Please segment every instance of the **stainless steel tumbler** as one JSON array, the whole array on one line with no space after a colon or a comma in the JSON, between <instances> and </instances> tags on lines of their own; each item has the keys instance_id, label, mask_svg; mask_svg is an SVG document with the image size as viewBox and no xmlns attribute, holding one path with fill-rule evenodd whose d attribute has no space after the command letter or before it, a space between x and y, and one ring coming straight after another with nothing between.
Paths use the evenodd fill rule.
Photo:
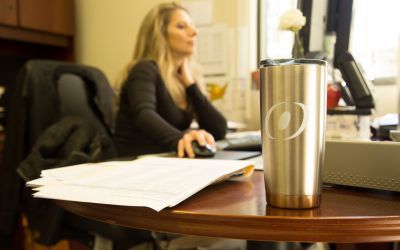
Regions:
<instances>
[{"instance_id":1,"label":"stainless steel tumbler","mask_svg":"<svg viewBox=\"0 0 400 250\"><path fill-rule=\"evenodd\" d=\"M262 146L267 204L284 208L310 208L320 206L320 192L322 183L322 169L325 141L326 101L326 76L327 66L325 61L310 59L281 59L277 60L263 60L260 64L261 94L261 118Z\"/></svg>"}]
</instances>

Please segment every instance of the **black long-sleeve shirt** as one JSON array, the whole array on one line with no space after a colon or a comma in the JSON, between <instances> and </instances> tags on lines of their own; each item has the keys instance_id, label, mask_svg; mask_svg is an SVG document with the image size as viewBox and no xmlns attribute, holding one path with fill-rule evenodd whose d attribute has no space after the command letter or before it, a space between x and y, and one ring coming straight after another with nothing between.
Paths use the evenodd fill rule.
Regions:
<instances>
[{"instance_id":1,"label":"black long-sleeve shirt","mask_svg":"<svg viewBox=\"0 0 400 250\"><path fill-rule=\"evenodd\" d=\"M117 151L120 156L129 156L153 153L157 153L176 150L178 142L189 127L194 117L195 117L200 127L213 135L216 140L224 138L227 130L227 124L226 120L221 113L217 111L204 95L200 91L197 84L193 84L186 88L186 93L188 102L192 108L192 112L180 108L175 104L164 83L161 77L159 69L155 62L143 60L137 63L132 69L128 77L121 90L120 105L116 120L116 127L114 137L114 141Z\"/></svg>"}]
</instances>

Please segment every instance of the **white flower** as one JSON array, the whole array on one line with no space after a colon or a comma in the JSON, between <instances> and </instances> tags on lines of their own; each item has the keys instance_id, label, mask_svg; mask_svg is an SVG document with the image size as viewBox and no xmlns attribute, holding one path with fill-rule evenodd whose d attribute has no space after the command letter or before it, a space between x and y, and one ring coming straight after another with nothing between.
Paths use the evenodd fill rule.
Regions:
<instances>
[{"instance_id":1,"label":"white flower","mask_svg":"<svg viewBox=\"0 0 400 250\"><path fill-rule=\"evenodd\" d=\"M280 22L279 27L282 30L289 30L295 32L299 31L305 24L306 23L306 19L303 15L301 11L297 9L293 9L284 13L280 18Z\"/></svg>"}]
</instances>

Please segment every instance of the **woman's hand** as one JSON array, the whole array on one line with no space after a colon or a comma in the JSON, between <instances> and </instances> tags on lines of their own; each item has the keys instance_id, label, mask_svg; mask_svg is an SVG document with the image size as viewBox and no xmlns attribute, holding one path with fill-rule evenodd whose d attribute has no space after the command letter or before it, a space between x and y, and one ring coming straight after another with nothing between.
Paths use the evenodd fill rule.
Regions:
<instances>
[{"instance_id":1,"label":"woman's hand","mask_svg":"<svg viewBox=\"0 0 400 250\"><path fill-rule=\"evenodd\" d=\"M196 140L202 146L206 146L204 145L208 144L215 148L216 147L214 137L209 133L204 130L191 130L187 132L186 132L182 138L178 141L177 151L178 153L178 157L184 157L185 155L190 158L194 158L195 156L191 145L192 141Z\"/></svg>"},{"instance_id":2,"label":"woman's hand","mask_svg":"<svg viewBox=\"0 0 400 250\"><path fill-rule=\"evenodd\" d=\"M184 59L182 65L178 68L177 75L178 78L185 87L187 87L193 84L194 84L194 78L190 70L188 59L186 59L188 58Z\"/></svg>"}]
</instances>

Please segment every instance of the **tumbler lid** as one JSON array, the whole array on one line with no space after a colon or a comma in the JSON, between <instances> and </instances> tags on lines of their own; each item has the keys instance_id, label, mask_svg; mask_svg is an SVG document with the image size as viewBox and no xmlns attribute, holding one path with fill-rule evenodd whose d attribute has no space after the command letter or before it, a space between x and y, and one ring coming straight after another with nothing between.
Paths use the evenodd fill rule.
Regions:
<instances>
[{"instance_id":1,"label":"tumbler lid","mask_svg":"<svg viewBox=\"0 0 400 250\"><path fill-rule=\"evenodd\" d=\"M304 64L316 64L324 66L327 66L327 62L323 60L313 59L307 59L303 58L299 59L298 58L294 59L295 58L292 58L288 59L270 59L262 60L260 63L260 67L279 66L291 65Z\"/></svg>"}]
</instances>

